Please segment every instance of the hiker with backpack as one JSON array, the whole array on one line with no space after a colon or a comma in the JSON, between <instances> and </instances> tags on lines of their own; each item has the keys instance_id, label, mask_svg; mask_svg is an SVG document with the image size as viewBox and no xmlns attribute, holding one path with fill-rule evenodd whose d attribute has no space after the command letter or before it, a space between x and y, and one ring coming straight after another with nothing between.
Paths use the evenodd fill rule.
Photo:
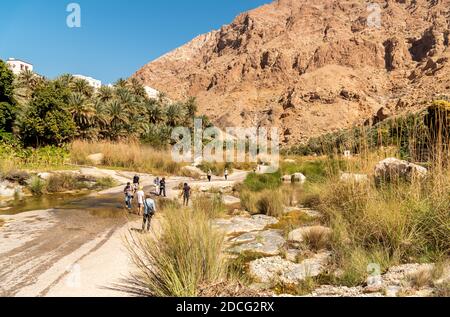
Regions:
<instances>
[{"instance_id":1,"label":"hiker with backpack","mask_svg":"<svg viewBox=\"0 0 450 317\"><path fill-rule=\"evenodd\" d=\"M134 192L130 182L129 181L124 189L125 200L126 208L128 208L129 211L131 211L132 207L133 192Z\"/></svg>"},{"instance_id":2,"label":"hiker with backpack","mask_svg":"<svg viewBox=\"0 0 450 317\"><path fill-rule=\"evenodd\" d=\"M152 198L154 194L150 193L146 198L144 201L144 214L143 218L142 231L145 231L146 226L147 228L147 232L150 231L151 221L156 212L156 204L154 199Z\"/></svg>"},{"instance_id":3,"label":"hiker with backpack","mask_svg":"<svg viewBox=\"0 0 450 317\"><path fill-rule=\"evenodd\" d=\"M162 178L160 182L160 185L159 196L167 197L166 194L166 182L165 178Z\"/></svg>"}]
</instances>

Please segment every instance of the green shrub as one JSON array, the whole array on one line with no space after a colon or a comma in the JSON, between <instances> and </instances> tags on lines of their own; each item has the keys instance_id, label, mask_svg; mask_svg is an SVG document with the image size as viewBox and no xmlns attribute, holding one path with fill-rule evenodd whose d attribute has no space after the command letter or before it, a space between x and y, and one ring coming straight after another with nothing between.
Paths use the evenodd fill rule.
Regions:
<instances>
[{"instance_id":1,"label":"green shrub","mask_svg":"<svg viewBox=\"0 0 450 317\"><path fill-rule=\"evenodd\" d=\"M247 177L244 182L244 188L254 192L258 192L267 189L275 189L279 188L282 184L281 176L280 171L272 174L262 174L250 173Z\"/></svg>"},{"instance_id":2,"label":"green shrub","mask_svg":"<svg viewBox=\"0 0 450 317\"><path fill-rule=\"evenodd\" d=\"M113 178L109 177L102 177L104 178L100 178L95 181L96 182L95 186L99 188L111 188L117 186L117 183Z\"/></svg>"},{"instance_id":3,"label":"green shrub","mask_svg":"<svg viewBox=\"0 0 450 317\"><path fill-rule=\"evenodd\" d=\"M54 174L47 180L47 184L46 188L49 193L55 193L67 191L76 190L88 187L83 181L83 180L73 175L65 173L60 174Z\"/></svg>"},{"instance_id":4,"label":"green shrub","mask_svg":"<svg viewBox=\"0 0 450 317\"><path fill-rule=\"evenodd\" d=\"M42 195L45 189L46 184L44 180L43 180L37 176L33 176L31 179L30 183L29 188L31 192L34 196L38 196Z\"/></svg>"}]
</instances>

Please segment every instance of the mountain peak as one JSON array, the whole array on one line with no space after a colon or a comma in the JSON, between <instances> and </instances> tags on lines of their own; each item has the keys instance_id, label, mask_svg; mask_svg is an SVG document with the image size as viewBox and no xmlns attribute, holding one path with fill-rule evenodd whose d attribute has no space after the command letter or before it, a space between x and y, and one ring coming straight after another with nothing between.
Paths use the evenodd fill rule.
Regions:
<instances>
[{"instance_id":1,"label":"mountain peak","mask_svg":"<svg viewBox=\"0 0 450 317\"><path fill-rule=\"evenodd\" d=\"M187 44L146 65L133 76L147 85L164 92L172 99L180 99L192 96L197 97L200 111L208 116L219 126L278 126L283 142L290 144L304 141L311 137L362 123L383 107L394 113L414 110L440 93L449 91L448 77L450 0L398 0L372 1L376 5L354 0L311 1L307 0L278 0L240 15L232 23L212 32L199 36Z\"/></svg>"}]
</instances>

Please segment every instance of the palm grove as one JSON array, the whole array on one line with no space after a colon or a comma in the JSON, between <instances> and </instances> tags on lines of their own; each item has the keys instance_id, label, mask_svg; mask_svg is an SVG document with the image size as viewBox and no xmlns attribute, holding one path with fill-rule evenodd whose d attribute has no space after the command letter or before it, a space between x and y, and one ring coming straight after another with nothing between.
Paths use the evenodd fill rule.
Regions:
<instances>
[{"instance_id":1,"label":"palm grove","mask_svg":"<svg viewBox=\"0 0 450 317\"><path fill-rule=\"evenodd\" d=\"M118 141L123 140L138 140L156 147L163 147L170 142L172 128L179 126L192 126L197 110L195 99L191 98L184 102L172 102L161 93L157 99L148 98L144 86L134 79L128 80L119 79L113 86L104 86L96 90L84 80L76 78L68 74L63 75L54 80L48 80L28 71L24 71L18 76L14 76L5 63L0 59L0 139L12 136L25 146L31 146L62 145L76 138L95 141L102 140ZM209 124L205 116L203 121Z\"/></svg>"}]
</instances>

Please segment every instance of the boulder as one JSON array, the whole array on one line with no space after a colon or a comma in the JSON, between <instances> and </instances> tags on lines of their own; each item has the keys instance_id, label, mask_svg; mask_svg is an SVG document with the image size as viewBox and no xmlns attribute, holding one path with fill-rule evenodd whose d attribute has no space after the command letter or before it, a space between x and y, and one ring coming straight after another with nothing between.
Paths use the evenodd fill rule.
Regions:
<instances>
[{"instance_id":1,"label":"boulder","mask_svg":"<svg viewBox=\"0 0 450 317\"><path fill-rule=\"evenodd\" d=\"M364 174L343 173L342 173L340 179L341 181L346 182L362 183L370 181L368 175Z\"/></svg>"},{"instance_id":2,"label":"boulder","mask_svg":"<svg viewBox=\"0 0 450 317\"><path fill-rule=\"evenodd\" d=\"M22 192L22 187L19 185L14 184L9 182L10 181L0 181L0 198L11 198L13 197L17 194L21 194Z\"/></svg>"},{"instance_id":3,"label":"boulder","mask_svg":"<svg viewBox=\"0 0 450 317\"><path fill-rule=\"evenodd\" d=\"M103 164L104 158L104 154L102 153L97 153L95 154L94 154L87 156L87 160L92 164L95 165L99 165Z\"/></svg>"},{"instance_id":4,"label":"boulder","mask_svg":"<svg viewBox=\"0 0 450 317\"><path fill-rule=\"evenodd\" d=\"M230 252L235 253L249 252L262 254L267 256L276 255L280 254L280 250L286 242L280 230L267 230L259 232L253 232L247 233L232 239L231 243L240 244L234 247L229 250Z\"/></svg>"},{"instance_id":5,"label":"boulder","mask_svg":"<svg viewBox=\"0 0 450 317\"><path fill-rule=\"evenodd\" d=\"M313 231L320 231L328 235L332 233L331 229L326 227L320 226L308 226L310 227L305 227L299 228L290 232L288 236L288 240L290 241L299 242L303 242L308 234Z\"/></svg>"},{"instance_id":6,"label":"boulder","mask_svg":"<svg viewBox=\"0 0 450 317\"><path fill-rule=\"evenodd\" d=\"M306 176L301 173L297 173L293 174L292 178L293 182L299 182L297 183L303 184L305 183L307 178L306 177Z\"/></svg>"},{"instance_id":7,"label":"boulder","mask_svg":"<svg viewBox=\"0 0 450 317\"><path fill-rule=\"evenodd\" d=\"M236 205L241 203L241 200L239 198L229 195L223 195L222 199L224 204L227 205Z\"/></svg>"},{"instance_id":8,"label":"boulder","mask_svg":"<svg viewBox=\"0 0 450 317\"><path fill-rule=\"evenodd\" d=\"M326 252L317 254L312 258L302 261L301 263L297 264L284 259L279 256L258 259L249 263L249 271L251 276L257 281L263 283L281 282L288 285L296 285L308 277L314 277L320 275L325 270L330 258L330 253Z\"/></svg>"},{"instance_id":9,"label":"boulder","mask_svg":"<svg viewBox=\"0 0 450 317\"><path fill-rule=\"evenodd\" d=\"M306 176L305 176L301 173L296 173L292 175L285 175L282 177L282 181L286 183L291 183L295 182L297 183L304 184L306 181Z\"/></svg>"},{"instance_id":10,"label":"boulder","mask_svg":"<svg viewBox=\"0 0 450 317\"><path fill-rule=\"evenodd\" d=\"M415 178L422 178L426 176L428 172L426 168L412 163L394 158L388 158L376 164L375 171L375 177L378 182L383 181L389 181L394 179L401 178L408 180Z\"/></svg>"},{"instance_id":11,"label":"boulder","mask_svg":"<svg viewBox=\"0 0 450 317\"><path fill-rule=\"evenodd\" d=\"M279 222L276 218L263 215L257 215L250 217L234 217L227 219L217 219L213 221L213 225L224 232L225 234L230 235L241 233L245 233L255 231L260 231L264 229L268 226Z\"/></svg>"},{"instance_id":12,"label":"boulder","mask_svg":"<svg viewBox=\"0 0 450 317\"><path fill-rule=\"evenodd\" d=\"M37 174L40 179L44 180L48 180L52 175L51 173L45 172L41 172L43 173L39 173Z\"/></svg>"}]
</instances>

